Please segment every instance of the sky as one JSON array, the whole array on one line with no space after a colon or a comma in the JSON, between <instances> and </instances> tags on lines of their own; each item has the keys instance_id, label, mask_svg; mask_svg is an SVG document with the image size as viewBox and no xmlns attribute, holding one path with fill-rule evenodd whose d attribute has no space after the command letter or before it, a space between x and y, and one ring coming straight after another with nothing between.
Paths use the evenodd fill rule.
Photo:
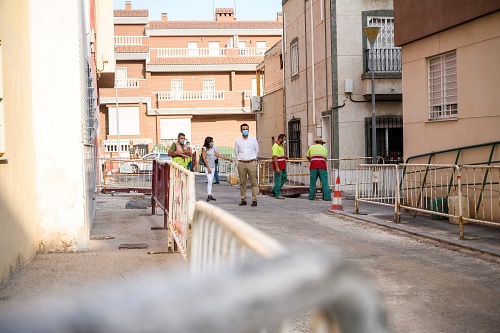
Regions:
<instances>
[{"instance_id":1,"label":"sky","mask_svg":"<svg viewBox=\"0 0 500 333\"><path fill-rule=\"evenodd\" d=\"M214 20L213 8L230 8L234 8L236 3L236 18L239 20L275 20L277 12L282 12L281 4L282 0L132 0L132 9L149 9L149 20L160 20L163 12L168 13L168 18L173 21L184 20ZM113 0L114 9L125 9L125 0Z\"/></svg>"}]
</instances>

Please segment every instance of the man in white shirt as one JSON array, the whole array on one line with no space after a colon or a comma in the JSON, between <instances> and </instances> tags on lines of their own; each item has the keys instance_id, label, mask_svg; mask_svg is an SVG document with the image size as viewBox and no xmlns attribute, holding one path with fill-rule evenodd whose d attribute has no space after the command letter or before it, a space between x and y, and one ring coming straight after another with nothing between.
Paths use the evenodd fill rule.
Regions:
<instances>
[{"instance_id":1,"label":"man in white shirt","mask_svg":"<svg viewBox=\"0 0 500 333\"><path fill-rule=\"evenodd\" d=\"M247 205L246 198L246 186L247 176L249 176L252 187L252 202L251 206L253 207L257 206L258 185L257 180L257 159L259 151L258 141L253 137L249 136L249 125L245 123L239 126L242 136L236 140L234 150L238 163L238 171L240 182L240 189L241 201L239 206L243 206Z\"/></svg>"}]
</instances>

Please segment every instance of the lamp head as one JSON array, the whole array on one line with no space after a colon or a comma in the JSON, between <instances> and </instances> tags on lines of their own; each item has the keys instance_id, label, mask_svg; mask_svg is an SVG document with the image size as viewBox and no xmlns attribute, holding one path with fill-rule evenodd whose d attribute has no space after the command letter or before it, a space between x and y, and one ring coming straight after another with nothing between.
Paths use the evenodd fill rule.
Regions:
<instances>
[{"instance_id":1,"label":"lamp head","mask_svg":"<svg viewBox=\"0 0 500 333\"><path fill-rule=\"evenodd\" d=\"M373 26L369 27L364 27L365 34L371 45L372 44L373 44L377 37L380 29L381 28L376 26Z\"/></svg>"}]
</instances>

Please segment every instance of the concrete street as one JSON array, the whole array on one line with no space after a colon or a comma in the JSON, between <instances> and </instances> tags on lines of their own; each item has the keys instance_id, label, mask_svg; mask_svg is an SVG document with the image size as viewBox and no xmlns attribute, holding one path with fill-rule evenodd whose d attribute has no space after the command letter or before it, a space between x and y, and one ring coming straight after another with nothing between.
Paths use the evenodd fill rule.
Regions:
<instances>
[{"instance_id":1,"label":"concrete street","mask_svg":"<svg viewBox=\"0 0 500 333\"><path fill-rule=\"evenodd\" d=\"M257 207L239 206L239 188L222 181L220 185L213 185L213 196L218 200L213 203L273 237L288 247L316 249L330 253L338 253L361 268L372 278L387 312L389 326L393 332L495 332L500 326L498 311L500 304L500 257L496 254L499 229L466 227L473 235L490 233L491 237L469 241L463 245L458 241L458 232L451 234L448 221L432 221L419 228L418 220L410 220L407 215L404 219L411 222L397 226L387 221L391 215L390 210L365 204L360 210L370 215L351 216L353 200L344 200L344 214L330 213L331 202L321 201L310 201L305 198L288 198L281 200L266 196L259 196ZM179 254L147 254L148 251L162 251L166 249L165 231L152 231L151 227L162 225L162 217L150 215L151 209L124 209L127 202L147 203L150 196L132 195L99 195L98 208L92 236L114 236L108 240L91 240L89 252L66 254L39 254L0 289L0 312L19 308L36 300L51 299L75 299L84 294L100 293L116 281L127 279L140 283L142 274L158 269L163 272L186 271L187 265ZM206 200L206 184L204 175L198 175L196 184L197 200ZM125 243L146 243L148 249L119 250L118 246ZM251 201L250 188L246 200ZM434 223L437 232L431 231ZM481 252L473 248L486 250Z\"/></svg>"}]
</instances>

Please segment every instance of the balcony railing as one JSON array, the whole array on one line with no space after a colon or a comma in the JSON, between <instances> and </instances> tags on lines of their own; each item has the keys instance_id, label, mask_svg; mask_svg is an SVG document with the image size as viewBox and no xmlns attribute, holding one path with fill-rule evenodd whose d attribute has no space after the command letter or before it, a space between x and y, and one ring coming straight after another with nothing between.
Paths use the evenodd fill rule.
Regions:
<instances>
[{"instance_id":1,"label":"balcony railing","mask_svg":"<svg viewBox=\"0 0 500 333\"><path fill-rule=\"evenodd\" d=\"M249 99L253 96L257 96L257 92L253 90L244 90L244 99Z\"/></svg>"},{"instance_id":2,"label":"balcony railing","mask_svg":"<svg viewBox=\"0 0 500 333\"><path fill-rule=\"evenodd\" d=\"M217 57L226 55L226 49L222 48L199 48L195 49L183 48L153 48L150 50L156 50L157 54L157 57L213 57L211 56Z\"/></svg>"},{"instance_id":3,"label":"balcony railing","mask_svg":"<svg viewBox=\"0 0 500 333\"><path fill-rule=\"evenodd\" d=\"M171 100L224 100L224 91L166 91L162 92L158 92L158 101Z\"/></svg>"},{"instance_id":4,"label":"balcony railing","mask_svg":"<svg viewBox=\"0 0 500 333\"><path fill-rule=\"evenodd\" d=\"M130 79L117 79L116 82L116 87L119 88L139 88L139 83L140 79L132 78Z\"/></svg>"},{"instance_id":5,"label":"balcony railing","mask_svg":"<svg viewBox=\"0 0 500 333\"><path fill-rule=\"evenodd\" d=\"M374 63L374 72L402 72L401 49L399 48L389 48L387 49L373 49ZM370 72L370 49L364 51L365 55L365 73Z\"/></svg>"},{"instance_id":6,"label":"balcony railing","mask_svg":"<svg viewBox=\"0 0 500 333\"><path fill-rule=\"evenodd\" d=\"M239 51L239 55L242 56L264 56L265 52L270 48L256 47L249 47L247 48L240 48Z\"/></svg>"},{"instance_id":7,"label":"balcony railing","mask_svg":"<svg viewBox=\"0 0 500 333\"><path fill-rule=\"evenodd\" d=\"M115 45L143 45L143 40L142 42L143 36L116 36L115 35L114 40Z\"/></svg>"}]
</instances>

